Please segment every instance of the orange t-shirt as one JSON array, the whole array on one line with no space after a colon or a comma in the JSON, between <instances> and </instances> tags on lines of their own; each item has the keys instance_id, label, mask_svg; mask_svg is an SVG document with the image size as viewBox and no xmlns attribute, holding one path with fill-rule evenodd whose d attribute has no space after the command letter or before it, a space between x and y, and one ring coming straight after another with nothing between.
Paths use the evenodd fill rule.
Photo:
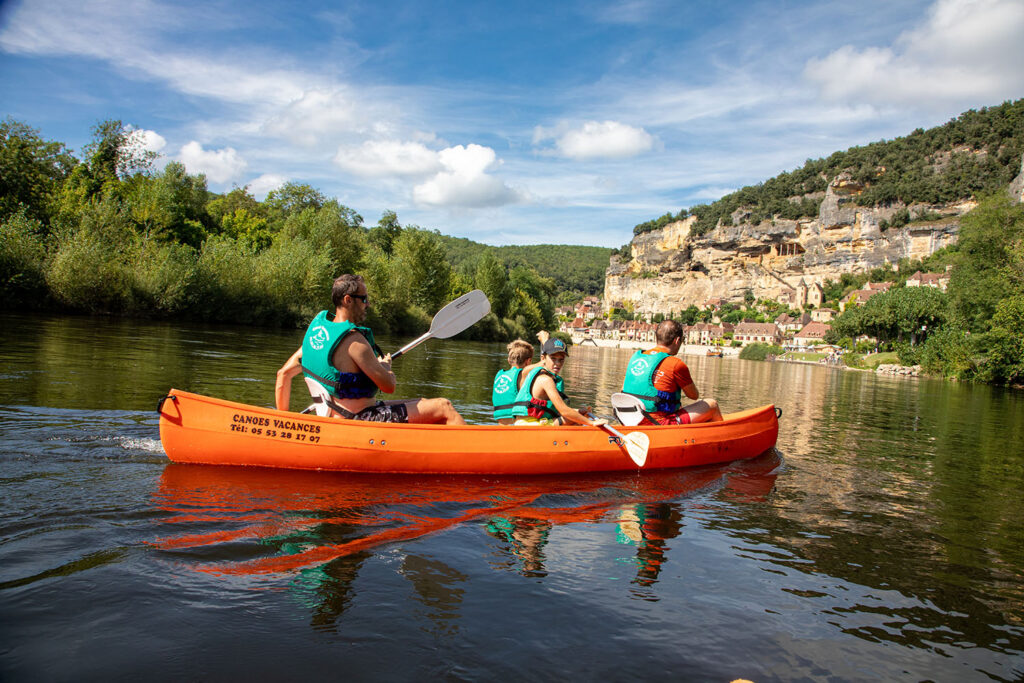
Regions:
<instances>
[{"instance_id":1,"label":"orange t-shirt","mask_svg":"<svg viewBox=\"0 0 1024 683\"><path fill-rule=\"evenodd\" d=\"M689 370L685 363L678 356L671 356L664 359L659 365L654 375L653 380L654 387L660 391L672 392L680 390L693 383ZM657 346L652 349L643 353L650 354L657 352L668 352L668 348Z\"/></svg>"}]
</instances>

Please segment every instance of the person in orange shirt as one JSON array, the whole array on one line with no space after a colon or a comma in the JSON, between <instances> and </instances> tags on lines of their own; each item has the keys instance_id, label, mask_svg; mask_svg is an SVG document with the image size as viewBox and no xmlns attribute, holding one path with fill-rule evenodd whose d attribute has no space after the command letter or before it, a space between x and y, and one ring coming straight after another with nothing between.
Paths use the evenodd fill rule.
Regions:
<instances>
[{"instance_id":1,"label":"person in orange shirt","mask_svg":"<svg viewBox=\"0 0 1024 683\"><path fill-rule=\"evenodd\" d=\"M722 415L715 399L702 400L685 363L676 355L682 345L682 326L674 320L665 320L659 324L656 330L657 346L647 351L638 351L631 357L625 376L622 391L643 401L645 419L642 424L676 425L716 420L722 420ZM695 402L684 406L680 403L682 394Z\"/></svg>"}]
</instances>

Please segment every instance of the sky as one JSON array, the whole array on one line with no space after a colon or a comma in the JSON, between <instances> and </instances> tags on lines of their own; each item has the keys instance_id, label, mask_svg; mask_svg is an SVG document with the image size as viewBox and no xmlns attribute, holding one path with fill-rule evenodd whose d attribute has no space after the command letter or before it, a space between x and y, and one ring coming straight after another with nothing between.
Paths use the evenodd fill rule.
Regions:
<instances>
[{"instance_id":1,"label":"sky","mask_svg":"<svg viewBox=\"0 0 1024 683\"><path fill-rule=\"evenodd\" d=\"M0 0L0 115L23 122L80 154L98 121L120 119L163 163L180 160L191 173L203 173L214 193L245 186L259 199L286 182L306 183L355 210L372 226L390 209L401 222L489 244L575 244L617 247L630 241L634 225L720 197L837 151L945 123L962 112L1024 97L1024 0L880 0L801 2L786 0L663 0L507 2L386 0L286 3L257 0L132 0Z\"/></svg>"}]
</instances>

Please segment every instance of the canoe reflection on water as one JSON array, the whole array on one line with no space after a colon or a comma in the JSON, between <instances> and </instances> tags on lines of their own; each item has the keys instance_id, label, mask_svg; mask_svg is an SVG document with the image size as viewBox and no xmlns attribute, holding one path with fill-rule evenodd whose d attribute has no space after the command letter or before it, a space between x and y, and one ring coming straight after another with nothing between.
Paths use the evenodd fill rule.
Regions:
<instances>
[{"instance_id":1,"label":"canoe reflection on water","mask_svg":"<svg viewBox=\"0 0 1024 683\"><path fill-rule=\"evenodd\" d=\"M151 544L189 561L196 570L222 575L290 574L389 544L405 542L464 524L475 524L506 545L506 556L519 572L532 575L544 574L544 553L554 526L584 523L614 523L617 540L637 546L638 582L655 580L664 555L665 542L681 533L681 514L675 501L709 487L730 499L756 501L770 493L782 458L773 451L754 459L715 466L629 475L614 473L586 475L529 477L490 477L375 475L169 464L162 473L154 503L171 515L163 521L168 533Z\"/></svg>"}]
</instances>

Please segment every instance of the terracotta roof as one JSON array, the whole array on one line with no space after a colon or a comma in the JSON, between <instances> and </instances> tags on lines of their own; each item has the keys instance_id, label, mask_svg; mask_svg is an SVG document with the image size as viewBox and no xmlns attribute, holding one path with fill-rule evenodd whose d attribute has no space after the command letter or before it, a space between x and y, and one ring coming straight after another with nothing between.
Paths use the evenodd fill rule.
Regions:
<instances>
[{"instance_id":1,"label":"terracotta roof","mask_svg":"<svg viewBox=\"0 0 1024 683\"><path fill-rule=\"evenodd\" d=\"M793 338L823 339L825 335L831 328L831 326L827 324L819 322L810 322L801 329Z\"/></svg>"}]
</instances>

